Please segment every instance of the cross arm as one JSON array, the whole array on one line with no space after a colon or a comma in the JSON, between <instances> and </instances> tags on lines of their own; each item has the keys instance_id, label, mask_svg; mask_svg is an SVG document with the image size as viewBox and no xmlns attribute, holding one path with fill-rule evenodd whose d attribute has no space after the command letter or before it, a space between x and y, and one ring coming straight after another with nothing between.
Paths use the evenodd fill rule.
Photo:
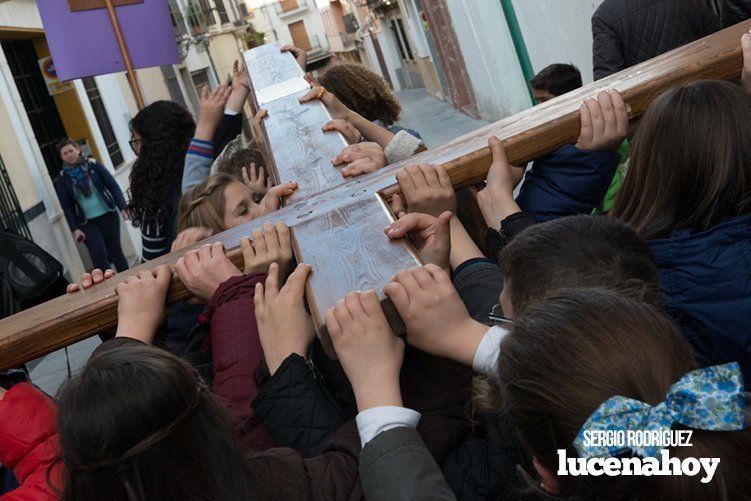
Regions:
<instances>
[{"instance_id":1,"label":"cross arm","mask_svg":"<svg viewBox=\"0 0 751 501\"><path fill-rule=\"evenodd\" d=\"M381 232L383 223L391 217L384 206L384 199L398 192L394 177L395 173L409 163L424 162L445 164L455 186L471 185L483 180L491 160L486 138L492 134L503 139L511 163L521 164L575 141L580 125L577 111L584 97L594 97L599 90L615 88L622 92L634 118L640 116L659 93L670 87L698 79L737 79L743 66L739 39L751 26L748 22L727 29L539 106L527 110L458 139L445 146L424 152L410 159L354 180L340 182L297 200L279 211L215 236L206 241L222 241L227 249L236 249L242 236L266 222L284 221L292 228L299 259L312 264L314 271L308 290L308 299L321 328L320 314L348 291L381 286L393 267L375 266L375 260L389 261L392 253L398 256L394 268L418 261L409 243L391 243ZM117 282L130 275L160 264L173 265L183 252L173 253L124 273L88 291L62 297L0 321L0 369L12 367L88 337L115 325L117 308L114 288ZM355 214L362 216L345 237L337 223ZM173 278L170 301L186 298L187 293L178 280ZM352 262L344 265L335 255ZM235 250L233 257L237 263L241 258ZM367 250L359 253L351 250L363 247ZM331 249L345 248L345 254ZM336 281L338 274L348 278ZM338 248L330 244L342 241Z\"/></svg>"}]
</instances>

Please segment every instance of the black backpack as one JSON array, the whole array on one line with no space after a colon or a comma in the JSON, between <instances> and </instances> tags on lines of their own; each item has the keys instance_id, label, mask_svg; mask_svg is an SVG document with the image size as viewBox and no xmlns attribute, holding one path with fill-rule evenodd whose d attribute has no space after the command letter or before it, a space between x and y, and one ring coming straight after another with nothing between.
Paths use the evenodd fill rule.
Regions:
<instances>
[{"instance_id":1,"label":"black backpack","mask_svg":"<svg viewBox=\"0 0 751 501\"><path fill-rule=\"evenodd\" d=\"M0 231L0 273L17 297L22 300L30 300L44 295L63 280L63 266L53 257L32 241L9 231Z\"/></svg>"}]
</instances>

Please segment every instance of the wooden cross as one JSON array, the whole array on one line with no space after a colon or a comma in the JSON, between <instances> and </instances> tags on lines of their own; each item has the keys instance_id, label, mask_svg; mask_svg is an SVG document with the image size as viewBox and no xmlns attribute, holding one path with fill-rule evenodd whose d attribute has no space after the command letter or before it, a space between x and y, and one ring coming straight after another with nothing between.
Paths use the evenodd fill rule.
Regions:
<instances>
[{"instance_id":1,"label":"wooden cross","mask_svg":"<svg viewBox=\"0 0 751 501\"><path fill-rule=\"evenodd\" d=\"M322 314L349 291L379 289L399 270L419 264L419 257L408 241L392 242L381 231L393 218L385 201L398 191L394 174L409 163L443 163L456 187L468 186L483 181L490 164L487 136L495 135L503 139L510 163L521 164L577 140L580 124L578 110L582 101L605 89L614 88L621 92L629 106L632 119L638 117L660 93L676 85L699 79L738 79L742 68L740 38L751 26L751 22L745 22L680 48L585 87L485 127L445 145L362 177L345 181L329 161L343 146L343 140L335 134L322 134L321 127L330 118L319 103L300 105L295 102L303 90L290 94L279 88L270 97L283 96L265 103L270 112L265 124L268 144L273 152L275 173L278 181L295 180L300 182L300 191L287 206L278 211L222 233L207 240L224 242L234 263L242 265L242 257L238 249L240 239L266 222L282 221L292 227L297 260L311 264L314 270L307 288L307 297L319 334L324 326ZM117 299L113 288L122 279L141 270L164 264L174 264L183 252L170 254L133 269L89 290L62 297L0 321L0 369L16 366L115 326L117 321ZM265 96L263 89L298 76L290 56L277 68L251 58L248 66L266 64L267 72L254 77L254 100ZM170 292L170 301L185 299L190 295L175 277Z\"/></svg>"}]
</instances>

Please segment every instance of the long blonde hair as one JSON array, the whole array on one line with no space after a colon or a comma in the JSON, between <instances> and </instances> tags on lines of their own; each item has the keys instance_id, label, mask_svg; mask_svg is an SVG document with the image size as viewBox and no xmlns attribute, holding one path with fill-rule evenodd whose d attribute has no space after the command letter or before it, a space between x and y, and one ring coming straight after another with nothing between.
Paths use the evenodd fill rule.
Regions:
<instances>
[{"instance_id":1,"label":"long blonde hair","mask_svg":"<svg viewBox=\"0 0 751 501\"><path fill-rule=\"evenodd\" d=\"M225 200L224 192L226 187L234 182L243 183L237 177L223 173L215 173L204 182L191 188L181 199L180 204L178 222L178 232L191 227L205 227L217 232L226 230L224 222Z\"/></svg>"}]
</instances>

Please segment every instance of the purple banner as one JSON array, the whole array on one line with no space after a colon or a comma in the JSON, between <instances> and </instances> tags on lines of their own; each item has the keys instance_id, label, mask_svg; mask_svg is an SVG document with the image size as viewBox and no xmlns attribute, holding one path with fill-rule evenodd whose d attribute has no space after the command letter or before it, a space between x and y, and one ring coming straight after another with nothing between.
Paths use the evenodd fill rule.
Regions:
<instances>
[{"instance_id":1,"label":"purple banner","mask_svg":"<svg viewBox=\"0 0 751 501\"><path fill-rule=\"evenodd\" d=\"M71 13L66 0L37 0L46 37L58 76L60 81L124 71L125 67L106 8ZM144 0L144 3L116 7L116 11L134 68L144 68L179 63L180 59L177 48L174 29L172 25L167 0Z\"/></svg>"}]
</instances>

